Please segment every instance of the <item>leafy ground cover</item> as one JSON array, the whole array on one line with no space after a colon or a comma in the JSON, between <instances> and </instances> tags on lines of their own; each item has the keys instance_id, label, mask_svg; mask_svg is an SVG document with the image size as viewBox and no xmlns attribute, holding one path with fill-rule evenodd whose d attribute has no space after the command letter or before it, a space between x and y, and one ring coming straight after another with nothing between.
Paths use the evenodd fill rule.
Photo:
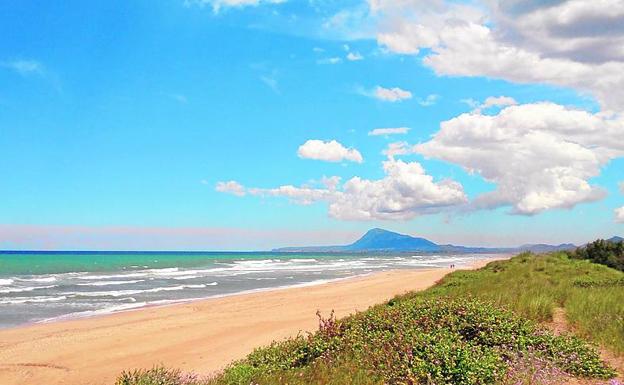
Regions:
<instances>
[{"instance_id":1,"label":"leafy ground cover","mask_svg":"<svg viewBox=\"0 0 624 385\"><path fill-rule=\"evenodd\" d=\"M570 258L564 253L545 255L522 254L507 261L494 262L477 271L459 271L445 277L440 284L423 293L414 296L444 296L458 298L470 295L495 304L512 311L518 315L539 322L547 322L551 320L555 308L564 308L569 321L574 327L577 334L597 344L607 347L618 355L624 353L624 273L590 261Z\"/></svg>"},{"instance_id":2,"label":"leafy ground cover","mask_svg":"<svg viewBox=\"0 0 624 385\"><path fill-rule=\"evenodd\" d=\"M616 374L601 359L595 348L577 336L552 334L538 323L552 319L553 308L562 307L583 336L595 342L605 344L616 350L624 347L622 322L624 297L621 272L585 261L572 259L563 253L544 256L523 254L508 261L495 262L477 271L458 271L446 277L436 286L426 291L397 297L387 303L343 319L319 317L321 325L316 333L278 342L256 350L243 360L234 363L217 377L203 380L162 368L124 373L118 380L117 385L195 385L350 384L355 385L408 384L465 385L498 384L502 385L559 383L567 376L606 379Z\"/></svg>"}]
</instances>

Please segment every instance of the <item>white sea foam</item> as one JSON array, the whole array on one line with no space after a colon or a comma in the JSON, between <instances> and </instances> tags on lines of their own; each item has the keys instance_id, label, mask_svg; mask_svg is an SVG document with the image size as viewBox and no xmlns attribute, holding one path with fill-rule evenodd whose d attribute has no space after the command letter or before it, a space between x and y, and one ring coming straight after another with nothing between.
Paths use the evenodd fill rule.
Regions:
<instances>
[{"instance_id":1,"label":"white sea foam","mask_svg":"<svg viewBox=\"0 0 624 385\"><path fill-rule=\"evenodd\" d=\"M124 304L103 308L101 309L84 311L67 314L60 316L48 318L38 321L39 323L43 323L67 319L82 318L91 316L109 314L144 307L147 305L147 302L135 302L137 303Z\"/></svg>"},{"instance_id":2,"label":"white sea foam","mask_svg":"<svg viewBox=\"0 0 624 385\"><path fill-rule=\"evenodd\" d=\"M139 272L135 273L122 274L100 275L89 275L77 277L78 279L85 280L102 280L106 279L108 280L116 278L127 278L144 277L148 275L148 273L142 272Z\"/></svg>"},{"instance_id":3,"label":"white sea foam","mask_svg":"<svg viewBox=\"0 0 624 385\"><path fill-rule=\"evenodd\" d=\"M142 282L145 280L131 280L127 281L102 281L87 283L79 283L76 285L81 286L93 286L97 287L104 286L117 285L132 284L140 282Z\"/></svg>"},{"instance_id":4,"label":"white sea foam","mask_svg":"<svg viewBox=\"0 0 624 385\"><path fill-rule=\"evenodd\" d=\"M15 304L36 303L55 302L62 301L68 298L65 296L48 297L44 296L37 296L35 297L17 297L5 300L0 300L0 304Z\"/></svg>"},{"instance_id":5,"label":"white sea foam","mask_svg":"<svg viewBox=\"0 0 624 385\"><path fill-rule=\"evenodd\" d=\"M186 280L199 278L203 277L200 275L182 275L184 276L173 277L173 279L178 280Z\"/></svg>"},{"instance_id":6,"label":"white sea foam","mask_svg":"<svg viewBox=\"0 0 624 385\"><path fill-rule=\"evenodd\" d=\"M17 280L24 282L36 282L45 283L54 282L58 279L56 277L52 276L48 277L44 277L26 278L17 278Z\"/></svg>"},{"instance_id":7,"label":"white sea foam","mask_svg":"<svg viewBox=\"0 0 624 385\"><path fill-rule=\"evenodd\" d=\"M13 279L0 279L0 286L11 285L14 281Z\"/></svg>"},{"instance_id":8,"label":"white sea foam","mask_svg":"<svg viewBox=\"0 0 624 385\"><path fill-rule=\"evenodd\" d=\"M48 285L50 286L29 287L10 288L6 289L2 289L1 288L0 293L6 294L7 293L11 293L28 292L36 290L52 288L57 287L57 285Z\"/></svg>"},{"instance_id":9,"label":"white sea foam","mask_svg":"<svg viewBox=\"0 0 624 385\"><path fill-rule=\"evenodd\" d=\"M177 291L187 289L193 289L204 288L208 286L205 284L199 284L195 285L183 285L163 287L159 287L148 289L124 290L108 291L86 292L78 292L62 293L65 295L76 297L114 297L129 296L138 294L149 293L154 293L164 291ZM214 282L209 285L218 284Z\"/></svg>"},{"instance_id":10,"label":"white sea foam","mask_svg":"<svg viewBox=\"0 0 624 385\"><path fill-rule=\"evenodd\" d=\"M274 287L253 289L231 293L214 295L206 297L165 300L144 301L107 307L101 309L76 312L60 316L39 320L38 323L43 323L67 319L82 318L87 317L121 312L128 311L149 306L161 306L179 303L186 303L200 300L221 298L244 294L248 294L262 292L292 288L305 287L340 281L357 277L365 276L369 274L363 274L351 277L344 277L332 279L322 279L309 282ZM189 286L201 286L199 285L186 285Z\"/></svg>"}]
</instances>

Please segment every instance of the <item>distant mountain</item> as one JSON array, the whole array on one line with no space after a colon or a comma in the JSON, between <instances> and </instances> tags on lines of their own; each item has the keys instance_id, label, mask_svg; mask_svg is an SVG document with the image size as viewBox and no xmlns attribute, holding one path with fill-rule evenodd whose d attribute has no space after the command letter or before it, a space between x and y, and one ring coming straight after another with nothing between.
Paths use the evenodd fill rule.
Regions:
<instances>
[{"instance_id":1,"label":"distant mountain","mask_svg":"<svg viewBox=\"0 0 624 385\"><path fill-rule=\"evenodd\" d=\"M521 246L516 249L519 251L530 251L534 253L542 253L558 251L573 250L577 248L577 246L571 243L566 243L564 244L555 245L541 244L526 244Z\"/></svg>"},{"instance_id":2,"label":"distant mountain","mask_svg":"<svg viewBox=\"0 0 624 385\"><path fill-rule=\"evenodd\" d=\"M362 237L351 245L346 246L346 250L354 251L371 250L402 251L410 251L414 250L425 251L440 251L440 246L426 239L414 237L377 228L370 230Z\"/></svg>"},{"instance_id":3,"label":"distant mountain","mask_svg":"<svg viewBox=\"0 0 624 385\"><path fill-rule=\"evenodd\" d=\"M617 243L618 242L623 242L624 240L624 238L619 236L615 236L611 238L606 241Z\"/></svg>"},{"instance_id":4,"label":"distant mountain","mask_svg":"<svg viewBox=\"0 0 624 385\"><path fill-rule=\"evenodd\" d=\"M289 247L274 249L275 252L340 252L351 253L374 252L419 252L452 253L511 253L523 251L528 251L539 253L574 249L577 247L570 243L557 245L537 244L529 244L518 247L502 248L473 247L459 246L449 244L445 245L439 245L431 241L424 238L415 237L377 228L370 230L359 239L350 245L332 246Z\"/></svg>"},{"instance_id":5,"label":"distant mountain","mask_svg":"<svg viewBox=\"0 0 624 385\"><path fill-rule=\"evenodd\" d=\"M377 252L402 252L413 251L434 252L443 250L440 246L426 239L414 237L377 228L370 230L362 237L350 245L338 246L300 247L290 247L275 249L272 251L283 252L368 252L372 251Z\"/></svg>"}]
</instances>

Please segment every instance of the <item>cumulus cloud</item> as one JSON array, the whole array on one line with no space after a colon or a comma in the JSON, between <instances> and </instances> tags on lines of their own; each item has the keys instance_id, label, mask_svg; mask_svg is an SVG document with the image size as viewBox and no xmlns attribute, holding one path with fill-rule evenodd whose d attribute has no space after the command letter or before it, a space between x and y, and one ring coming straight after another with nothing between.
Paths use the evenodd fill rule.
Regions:
<instances>
[{"instance_id":1,"label":"cumulus cloud","mask_svg":"<svg viewBox=\"0 0 624 385\"><path fill-rule=\"evenodd\" d=\"M531 104L508 106L495 115L484 115L478 111L465 114L441 123L441 129L430 141L414 146L413 151L429 157L444 160L461 166L470 173L476 173L482 176L485 180L496 184L496 190L478 197L473 203L474 208L492 208L510 205L514 214L532 215L550 209L575 207L578 203L595 201L605 196L605 191L589 182L610 159L624 155L624 142L619 140L624 130L624 120L621 116L575 110L551 103Z\"/></svg>"},{"instance_id":2,"label":"cumulus cloud","mask_svg":"<svg viewBox=\"0 0 624 385\"><path fill-rule=\"evenodd\" d=\"M413 94L410 91L404 90L398 87L390 88L386 88L379 86L377 86L374 91L373 96L380 100L392 102L396 102L404 100L411 99Z\"/></svg>"},{"instance_id":3,"label":"cumulus cloud","mask_svg":"<svg viewBox=\"0 0 624 385\"><path fill-rule=\"evenodd\" d=\"M404 141L400 141L402 142L394 142L389 144L387 148L382 153L391 159L392 159L396 156L401 155L403 155L411 153L411 149L409 147L408 143Z\"/></svg>"},{"instance_id":4,"label":"cumulus cloud","mask_svg":"<svg viewBox=\"0 0 624 385\"><path fill-rule=\"evenodd\" d=\"M300 146L297 153L299 157L306 159L312 159L333 162L339 162L345 160L360 163L363 161L363 157L357 149L344 147L343 145L335 140L328 141L316 140L309 140Z\"/></svg>"},{"instance_id":5,"label":"cumulus cloud","mask_svg":"<svg viewBox=\"0 0 624 385\"><path fill-rule=\"evenodd\" d=\"M501 31L501 40L522 46L526 49L540 52L544 57L561 57L580 62L599 63L624 60L624 3L620 0L601 0L595 1L577 0L559 1L546 5L533 1L525 2L522 6L515 0L504 0L490 3L493 18Z\"/></svg>"},{"instance_id":6,"label":"cumulus cloud","mask_svg":"<svg viewBox=\"0 0 624 385\"><path fill-rule=\"evenodd\" d=\"M481 108L486 109L492 107L501 107L510 106L518 104L515 99L505 96L500 96L498 97L488 97L481 106Z\"/></svg>"},{"instance_id":7,"label":"cumulus cloud","mask_svg":"<svg viewBox=\"0 0 624 385\"><path fill-rule=\"evenodd\" d=\"M624 107L624 3L619 0L604 0L593 2L578 0L547 2L506 0L486 2L487 8L440 0L431 2L409 1L369 0L369 7L378 20L377 42L389 51L400 54L416 54L423 48L430 50L422 61L440 75L493 77L521 83L544 83L571 88L594 95L605 109L620 110Z\"/></svg>"},{"instance_id":8,"label":"cumulus cloud","mask_svg":"<svg viewBox=\"0 0 624 385\"><path fill-rule=\"evenodd\" d=\"M406 220L421 215L438 213L455 206L465 204L467 198L460 184L452 180L434 181L433 177L427 174L421 165L416 162L407 163L400 160L389 159L383 163L385 177L378 180L370 180L358 177L354 177L345 182L342 186L338 186L339 179L326 178L327 188L298 187L287 185L269 189L248 189L250 194L262 196L285 197L297 204L307 205L318 202L328 203L328 216L342 220Z\"/></svg>"},{"instance_id":9,"label":"cumulus cloud","mask_svg":"<svg viewBox=\"0 0 624 385\"><path fill-rule=\"evenodd\" d=\"M242 196L246 195L245 187L239 183L235 181L228 181L226 182L217 182L215 189L216 191L230 194L238 196Z\"/></svg>"},{"instance_id":10,"label":"cumulus cloud","mask_svg":"<svg viewBox=\"0 0 624 385\"><path fill-rule=\"evenodd\" d=\"M369 136L394 135L397 134L406 134L409 132L410 128L406 127L397 127L395 128L377 128L370 131L368 133Z\"/></svg>"},{"instance_id":11,"label":"cumulus cloud","mask_svg":"<svg viewBox=\"0 0 624 385\"><path fill-rule=\"evenodd\" d=\"M616 209L615 208L614 214L615 212L615 219L616 223L624 223L624 206Z\"/></svg>"},{"instance_id":12,"label":"cumulus cloud","mask_svg":"<svg viewBox=\"0 0 624 385\"><path fill-rule=\"evenodd\" d=\"M461 101L469 106L475 110L473 112L479 113L483 110L487 110L491 108L498 107L498 108L503 107L517 105L518 103L514 98L506 96L499 96L497 97L489 97L481 103L476 100L470 98L461 100Z\"/></svg>"}]
</instances>

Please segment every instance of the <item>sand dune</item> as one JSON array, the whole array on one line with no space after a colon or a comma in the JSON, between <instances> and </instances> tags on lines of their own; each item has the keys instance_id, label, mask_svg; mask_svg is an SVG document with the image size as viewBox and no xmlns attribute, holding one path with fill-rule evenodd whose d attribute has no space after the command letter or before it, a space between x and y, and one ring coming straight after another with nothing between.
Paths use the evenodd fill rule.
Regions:
<instances>
[{"instance_id":1,"label":"sand dune","mask_svg":"<svg viewBox=\"0 0 624 385\"><path fill-rule=\"evenodd\" d=\"M222 368L234 359L242 358L255 347L305 331L313 331L317 327L316 310L328 315L333 308L339 317L361 310L407 291L426 289L448 273L448 269L410 270L385 272L358 278L315 286L277 290L154 308L146 308L134 311L84 319L33 325L19 328L0 330L0 383L4 385L53 385L112 384L122 369L145 368L160 364L200 373L210 373Z\"/></svg>"}]
</instances>

